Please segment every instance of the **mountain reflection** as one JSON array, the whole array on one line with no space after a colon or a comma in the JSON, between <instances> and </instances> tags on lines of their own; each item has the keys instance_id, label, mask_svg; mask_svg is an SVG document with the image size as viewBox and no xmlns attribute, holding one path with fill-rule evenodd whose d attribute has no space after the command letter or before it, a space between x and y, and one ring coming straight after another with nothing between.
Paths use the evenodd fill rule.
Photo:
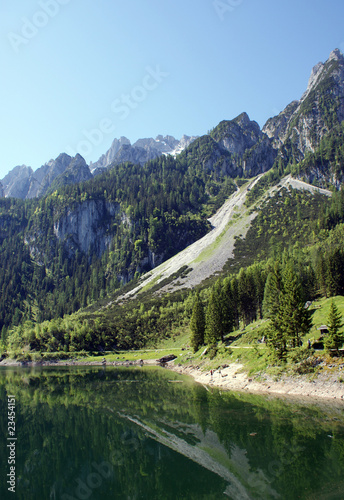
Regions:
<instances>
[{"instance_id":1,"label":"mountain reflection","mask_svg":"<svg viewBox=\"0 0 344 500\"><path fill-rule=\"evenodd\" d=\"M160 368L128 368L63 367L39 369L0 369L1 425L2 443L7 440L7 394L14 394L16 398L17 455L16 460L16 496L20 499L140 499L248 499L343 498L344 448L344 420L343 405L330 403L300 404L286 400L239 393L222 392L216 389L207 390L189 379ZM1 498L11 498L4 480L8 471L6 446L1 446Z\"/></svg>"}]
</instances>

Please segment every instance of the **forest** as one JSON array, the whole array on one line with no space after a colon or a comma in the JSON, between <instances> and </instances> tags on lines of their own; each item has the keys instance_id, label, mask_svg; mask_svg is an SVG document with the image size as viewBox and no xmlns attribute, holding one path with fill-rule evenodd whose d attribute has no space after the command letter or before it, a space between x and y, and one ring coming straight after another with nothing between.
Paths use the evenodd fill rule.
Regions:
<instances>
[{"instance_id":1,"label":"forest","mask_svg":"<svg viewBox=\"0 0 344 500\"><path fill-rule=\"evenodd\" d=\"M110 307L100 310L96 306L87 308L75 314L41 322L26 321L11 329L6 340L9 352L22 352L28 349L31 353L52 352L106 351L120 349L138 349L189 328L191 333L191 346L197 350L203 345L214 345L223 340L241 325L247 325L256 320L264 318L269 320L266 334L275 353L282 359L289 348L300 346L303 335L310 329L310 317L303 304L318 298L344 295L344 255L342 244L344 233L344 197L341 191L328 200L327 210L309 210L317 196L286 191L280 196L283 206L287 199L292 211L303 205L308 216L304 221L304 246L291 238L289 248L284 235L285 231L301 231L300 223L303 219L303 212L300 207L300 218L288 218L289 224L286 229L280 220L278 235L274 233L274 241L266 246L270 249L264 258L260 253L258 261L240 268L237 272L227 274L210 284L195 290L157 296L150 291L142 294L135 300L127 301L124 305L114 302ZM258 235L261 231L261 223L265 224L271 209L271 199L257 217L255 226L249 230ZM237 251L240 259L243 243L240 239ZM295 196L300 203L293 208L291 199ZM247 240L247 246L254 235L250 234ZM332 221L343 221L336 224ZM283 243L284 251L280 251Z\"/></svg>"},{"instance_id":2,"label":"forest","mask_svg":"<svg viewBox=\"0 0 344 500\"><path fill-rule=\"evenodd\" d=\"M120 165L88 182L64 187L39 200L0 199L0 244L3 271L0 275L0 311L0 328L3 338L9 327L18 325L27 320L39 322L72 313L114 292L124 284L151 268L150 258L152 254L161 260L165 260L201 237L211 229L207 220L236 189L232 179L213 173L206 173L202 168L188 167L182 157L177 161L170 157L162 157L143 166L128 164ZM107 205L118 206L115 216L111 217L104 209L103 219L97 222L102 231L101 239L111 242L102 249L99 245L99 239L94 238L93 246L83 253L69 234L63 241L55 237L54 229L64 215L92 200Z\"/></svg>"},{"instance_id":3,"label":"forest","mask_svg":"<svg viewBox=\"0 0 344 500\"><path fill-rule=\"evenodd\" d=\"M217 141L237 123L223 122L207 136L199 139L177 157L162 156L141 166L127 163L110 167L103 173L86 182L61 186L40 199L26 200L0 198L0 246L2 261L0 276L0 308L1 352L30 357L42 352L64 353L140 348L182 331L190 330L194 349L222 341L235 330L259 318L267 320L266 335L275 354L282 359L289 348L299 346L311 323L303 304L318 298L344 295L344 192L338 180L343 173L344 155L343 144L344 124L337 121L329 133L323 135L317 148L300 159L293 143L287 141L280 149L273 166L247 194L246 208L258 210L245 237L237 237L233 257L228 260L220 277L216 276L192 290L187 289L171 294L158 294L159 285L142 292L133 300L121 301L120 297L134 286L142 275L211 231L209 219L230 195L246 183L243 159L222 149ZM277 189L269 195L268 190L288 174L331 190L332 196L289 188ZM70 221L78 221L80 214L87 215L87 232L72 231ZM223 166L231 162L238 166L238 177ZM177 274L188 273L182 267Z\"/></svg>"}]
</instances>

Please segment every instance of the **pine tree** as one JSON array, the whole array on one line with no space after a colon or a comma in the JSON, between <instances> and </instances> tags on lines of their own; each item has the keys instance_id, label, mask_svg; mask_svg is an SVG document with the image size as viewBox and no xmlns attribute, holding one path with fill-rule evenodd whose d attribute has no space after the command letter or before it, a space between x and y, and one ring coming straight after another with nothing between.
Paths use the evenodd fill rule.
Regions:
<instances>
[{"instance_id":1,"label":"pine tree","mask_svg":"<svg viewBox=\"0 0 344 500\"><path fill-rule=\"evenodd\" d=\"M234 309L233 304L235 299L232 292L231 281L229 277L226 277L222 283L221 294L221 299L222 319L223 331L225 335L233 331L235 327L235 322Z\"/></svg>"},{"instance_id":2,"label":"pine tree","mask_svg":"<svg viewBox=\"0 0 344 500\"><path fill-rule=\"evenodd\" d=\"M200 346L204 344L205 325L205 321L204 308L200 297L197 292L194 303L190 322L191 338L191 345L195 353L199 348Z\"/></svg>"},{"instance_id":3,"label":"pine tree","mask_svg":"<svg viewBox=\"0 0 344 500\"><path fill-rule=\"evenodd\" d=\"M222 327L220 306L216 292L215 288L212 288L209 299L206 314L205 340L207 344L214 344L220 339L221 335L221 327Z\"/></svg>"},{"instance_id":4,"label":"pine tree","mask_svg":"<svg viewBox=\"0 0 344 500\"><path fill-rule=\"evenodd\" d=\"M326 338L324 343L326 351L337 350L341 347L344 342L344 333L339 331L344 325L344 323L341 322L342 318L341 314L337 311L339 310L332 299L330 306L329 316L327 321L328 327L328 334Z\"/></svg>"},{"instance_id":5,"label":"pine tree","mask_svg":"<svg viewBox=\"0 0 344 500\"><path fill-rule=\"evenodd\" d=\"M282 308L281 312L282 316L282 326L287 337L293 347L298 347L301 342L301 336L309 332L312 325L312 323L309 310L304 308L305 301L302 292L302 288L298 278L291 264L288 264L285 269L283 275L283 286L284 292L282 302Z\"/></svg>"},{"instance_id":6,"label":"pine tree","mask_svg":"<svg viewBox=\"0 0 344 500\"><path fill-rule=\"evenodd\" d=\"M283 324L283 297L284 291L281 268L277 262L274 267L267 277L267 281L265 286L263 306L264 316L270 319L269 325L266 331L267 338L267 342L272 348L278 359L282 359L285 355L287 350L287 338Z\"/></svg>"},{"instance_id":7,"label":"pine tree","mask_svg":"<svg viewBox=\"0 0 344 500\"><path fill-rule=\"evenodd\" d=\"M330 295L331 296L342 295L344 290L344 257L342 251L336 249L333 254L328 257L328 270L327 283Z\"/></svg>"},{"instance_id":8,"label":"pine tree","mask_svg":"<svg viewBox=\"0 0 344 500\"><path fill-rule=\"evenodd\" d=\"M238 293L239 307L241 318L244 322L245 326L256 319L257 305L256 296L256 292L253 273L249 270L242 268L241 269L238 276Z\"/></svg>"}]
</instances>

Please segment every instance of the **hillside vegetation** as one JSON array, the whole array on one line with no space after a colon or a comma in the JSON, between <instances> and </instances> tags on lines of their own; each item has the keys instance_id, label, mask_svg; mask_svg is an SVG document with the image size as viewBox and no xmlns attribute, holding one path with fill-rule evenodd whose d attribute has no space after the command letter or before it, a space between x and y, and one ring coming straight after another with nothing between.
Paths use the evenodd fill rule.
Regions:
<instances>
[{"instance_id":1,"label":"hillside vegetation","mask_svg":"<svg viewBox=\"0 0 344 500\"><path fill-rule=\"evenodd\" d=\"M344 102L344 56L336 49L324 65L316 81L311 81L305 94L266 124L262 129L244 113L232 120L224 120L208 134L197 139L175 158L163 155L142 165L129 162L112 165L100 175L82 183L56 182L44 197L30 200L0 198L0 245L2 260L0 275L0 309L1 349L4 354L30 359L43 351L63 356L81 351L98 352L147 348L180 335L189 335L189 343L196 352L207 347L214 357L238 330L260 321L259 333L266 338L269 354L276 362L283 363L311 337L312 317L305 303L344 295L344 192L342 188L343 172ZM339 312L333 306L327 322L334 322L324 349L330 354L340 354L342 330Z\"/></svg>"}]
</instances>

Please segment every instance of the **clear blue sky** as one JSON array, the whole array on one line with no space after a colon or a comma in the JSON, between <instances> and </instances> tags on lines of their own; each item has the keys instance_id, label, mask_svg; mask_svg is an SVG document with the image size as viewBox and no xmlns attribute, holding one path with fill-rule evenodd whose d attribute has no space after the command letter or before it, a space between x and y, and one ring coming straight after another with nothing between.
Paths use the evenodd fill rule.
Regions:
<instances>
[{"instance_id":1,"label":"clear blue sky","mask_svg":"<svg viewBox=\"0 0 344 500\"><path fill-rule=\"evenodd\" d=\"M0 5L1 95L1 144L0 179L16 165L26 164L35 169L64 151L71 153L78 151L89 161L96 161L108 148L115 137L126 136L133 142L139 138L169 134L179 138L183 135L202 135L224 119L232 119L244 110L262 126L269 117L278 113L292 100L300 98L306 88L311 69L318 61L325 61L334 48L344 49L344 1L339 0L167 0L3 0Z\"/></svg>"}]
</instances>

